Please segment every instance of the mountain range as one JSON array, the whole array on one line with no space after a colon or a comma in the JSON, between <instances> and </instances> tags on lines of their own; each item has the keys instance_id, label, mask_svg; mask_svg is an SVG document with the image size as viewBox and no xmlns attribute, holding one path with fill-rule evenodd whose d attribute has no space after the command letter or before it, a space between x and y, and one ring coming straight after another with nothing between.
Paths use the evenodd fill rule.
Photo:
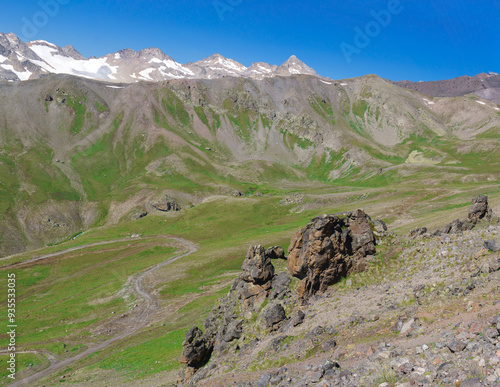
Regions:
<instances>
[{"instance_id":1,"label":"mountain range","mask_svg":"<svg viewBox=\"0 0 500 387\"><path fill-rule=\"evenodd\" d=\"M38 40L25 43L13 33L0 33L0 81L10 82L32 80L51 74L65 74L113 83L158 82L175 79L216 79L224 77L240 77L260 80L278 76L309 75L329 80L319 75L310 67L293 55L280 66L255 61L249 68L236 61L216 54L199 61L182 64L177 62L158 48L149 48L138 51L126 49L97 58L95 57L85 58L71 45L61 47L43 40ZM475 76L464 76L448 80L423 82L401 81L389 81L400 87L407 88L432 97L453 97L471 94L496 103L500 103L500 76L495 73L483 73Z\"/></svg>"},{"instance_id":2,"label":"mountain range","mask_svg":"<svg viewBox=\"0 0 500 387\"><path fill-rule=\"evenodd\" d=\"M36 79L48 74L68 74L86 78L122 83L133 83L141 81L149 81L154 82L172 79L213 79L228 76L260 79L278 76L285 76L301 74L316 75L316 72L293 55L280 66L259 62L247 67L231 59L215 54L200 61L184 64L180 64L157 48L150 48L137 51L126 49L98 58L85 58L71 45L63 47L41 40L25 43L13 33L6 34L0 33L0 80L11 81L23 81L31 79Z\"/></svg>"}]
</instances>

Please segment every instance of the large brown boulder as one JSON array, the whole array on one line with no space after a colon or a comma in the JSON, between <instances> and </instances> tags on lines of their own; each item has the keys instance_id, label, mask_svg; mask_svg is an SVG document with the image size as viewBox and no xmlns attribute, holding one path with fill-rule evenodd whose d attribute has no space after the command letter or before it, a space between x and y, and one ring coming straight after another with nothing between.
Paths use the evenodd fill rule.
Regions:
<instances>
[{"instance_id":1,"label":"large brown boulder","mask_svg":"<svg viewBox=\"0 0 500 387\"><path fill-rule=\"evenodd\" d=\"M327 287L351 273L364 270L365 266L364 256L375 254L375 240L369 218L361 209L354 212L335 215L324 215L313 219L306 227L295 234L289 247L288 268L292 275L302 280L298 286L299 295L303 300L316 293L325 291Z\"/></svg>"}]
</instances>

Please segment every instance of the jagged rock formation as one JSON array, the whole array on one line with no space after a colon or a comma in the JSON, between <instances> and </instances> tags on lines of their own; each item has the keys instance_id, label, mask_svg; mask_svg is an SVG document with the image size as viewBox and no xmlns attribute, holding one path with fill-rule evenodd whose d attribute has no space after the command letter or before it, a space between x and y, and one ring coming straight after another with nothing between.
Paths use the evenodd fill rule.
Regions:
<instances>
[{"instance_id":1,"label":"jagged rock formation","mask_svg":"<svg viewBox=\"0 0 500 387\"><path fill-rule=\"evenodd\" d=\"M284 258L284 250L279 246L274 246L267 249L260 245L250 247L242 266L242 272L234 282L228 295L220 299L204 322L204 335L198 327L191 328L185 339L181 361L189 367L181 372L181 382L190 379L190 385L194 385L204 377L209 367L196 371L208 361L207 354L215 358L231 350L236 351L257 343L262 336L278 331L282 333L299 325L304 321L305 315L299 308L299 298L304 299L319 291L323 291L341 277L363 269L365 265L364 257L375 252L375 241L370 218L361 209L354 212L334 215L326 215L315 218L292 238L288 267L291 274L302 279L297 293L290 290L292 278L288 272L282 272L276 275L271 259ZM325 347L331 349L335 347L335 341L331 340ZM385 222L378 225L384 230ZM248 341L241 347L243 338ZM274 340L282 341L285 336ZM253 336L253 341L248 343Z\"/></svg>"},{"instance_id":2,"label":"jagged rock formation","mask_svg":"<svg viewBox=\"0 0 500 387\"><path fill-rule=\"evenodd\" d=\"M153 204L153 207L158 210L164 212L175 211L179 211L181 210L181 206L173 199L169 196L167 194L164 202L162 202Z\"/></svg>"},{"instance_id":3,"label":"jagged rock formation","mask_svg":"<svg viewBox=\"0 0 500 387\"><path fill-rule=\"evenodd\" d=\"M456 234L467 230L471 230L483 219L489 222L493 221L493 214L492 209L489 208L487 195L482 195L472 198L470 208L469 206L468 218L463 220L457 219L447 225L441 230L437 230L431 234L434 236L438 236L444 234ZM412 230L408 235L411 238L426 235L429 230L425 227Z\"/></svg>"},{"instance_id":4,"label":"jagged rock formation","mask_svg":"<svg viewBox=\"0 0 500 387\"><path fill-rule=\"evenodd\" d=\"M488 197L485 195L479 195L481 196L475 197L471 200L471 204L468 215L468 219L464 220L457 219L445 226L441 233L446 234L455 234L464 231L473 229L480 220L485 219L488 221L491 221L493 216L492 210L488 207Z\"/></svg>"},{"instance_id":5,"label":"jagged rock formation","mask_svg":"<svg viewBox=\"0 0 500 387\"><path fill-rule=\"evenodd\" d=\"M332 284L351 273L364 270L365 266L364 256L375 254L375 240L369 218L361 209L354 212L338 215L324 215L313 219L305 228L301 230L293 237L289 248L288 267L291 274L301 280L298 290L300 298L306 299L318 292L323 292Z\"/></svg>"},{"instance_id":6,"label":"jagged rock formation","mask_svg":"<svg viewBox=\"0 0 500 387\"><path fill-rule=\"evenodd\" d=\"M188 366L181 374L181 379L189 379L207 360L206 355L220 354L228 349L233 341L240 339L244 333L245 323L254 313L258 313L258 320L265 331L274 331L281 327L287 319L285 310L280 301L291 295L289 288L291 278L287 272L283 272L276 276L274 267L271 262L271 257L266 253L279 254L279 248L275 246L266 250L262 245L250 247L242 266L242 273L234 282L228 295L220 299L204 322L205 334L197 327L192 328L186 336L180 361ZM264 308L263 305L266 300L270 301Z\"/></svg>"},{"instance_id":7,"label":"jagged rock formation","mask_svg":"<svg viewBox=\"0 0 500 387\"><path fill-rule=\"evenodd\" d=\"M210 357L212 350L209 344L205 338L202 331L198 327L194 327L188 331L183 345L184 350L183 350L180 362L188 365L189 367L198 368L206 363Z\"/></svg>"},{"instance_id":8,"label":"jagged rock formation","mask_svg":"<svg viewBox=\"0 0 500 387\"><path fill-rule=\"evenodd\" d=\"M491 221L492 215L492 211L488 205L488 196L484 195L479 195L481 196L476 197L471 200L471 204L468 215L468 219L471 223L476 224L480 220L484 218Z\"/></svg>"},{"instance_id":9,"label":"jagged rock formation","mask_svg":"<svg viewBox=\"0 0 500 387\"><path fill-rule=\"evenodd\" d=\"M251 246L248 251L247 255L242 267L243 272L233 285L233 290L237 291L240 295L243 305L247 309L252 309L254 305L259 306L265 301L271 289L271 281L274 275L274 267L271 262L271 258L266 254L266 250L261 246Z\"/></svg>"}]
</instances>

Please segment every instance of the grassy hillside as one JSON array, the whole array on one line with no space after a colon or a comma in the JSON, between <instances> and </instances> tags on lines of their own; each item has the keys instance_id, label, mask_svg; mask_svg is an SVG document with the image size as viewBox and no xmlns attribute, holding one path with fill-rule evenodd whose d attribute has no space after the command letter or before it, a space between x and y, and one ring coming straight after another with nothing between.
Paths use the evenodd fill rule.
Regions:
<instances>
[{"instance_id":1,"label":"grassy hillside","mask_svg":"<svg viewBox=\"0 0 500 387\"><path fill-rule=\"evenodd\" d=\"M288 184L295 185L312 181L334 186L381 187L398 184L479 184L498 180L500 114L491 103L483 105L471 98L432 98L389 84L375 75L338 82L325 82L310 76L280 77L260 81L227 78L210 81L181 80L155 84L140 83L117 89L98 82L66 76L49 76L40 80L0 86L3 103L0 107L0 209L1 227L0 254L4 255L61 241L90 227L101 225L120 216L110 213L111 208L126 212L145 205L154 197L169 192L184 205L198 204L207 197L236 189L248 193ZM47 93L53 100L46 101Z\"/></svg>"}]
</instances>

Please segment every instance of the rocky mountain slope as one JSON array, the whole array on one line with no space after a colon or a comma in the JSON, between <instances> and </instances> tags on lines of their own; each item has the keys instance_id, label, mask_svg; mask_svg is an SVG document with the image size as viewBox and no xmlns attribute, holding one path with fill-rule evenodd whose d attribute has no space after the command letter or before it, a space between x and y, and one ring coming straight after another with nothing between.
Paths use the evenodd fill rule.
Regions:
<instances>
[{"instance_id":1,"label":"rocky mountain slope","mask_svg":"<svg viewBox=\"0 0 500 387\"><path fill-rule=\"evenodd\" d=\"M499 218L493 216L486 197L473 198L468 217L471 226L465 231L446 228L442 231L399 237L389 231L383 222L373 221L362 211L317 217L293 237L286 258L279 246L265 249L261 246L250 247L239 277L234 282L228 295L220 299L204 323L203 331L196 326L187 332L181 359L187 366L181 373L178 386L203 386L235 385L242 386L378 386L382 387L435 386L494 386L500 381L500 310L497 289L500 276L500 246L495 241L500 231ZM288 270L275 274L275 266L284 268L283 261L287 261Z\"/></svg>"},{"instance_id":2,"label":"rocky mountain slope","mask_svg":"<svg viewBox=\"0 0 500 387\"><path fill-rule=\"evenodd\" d=\"M483 73L475 76L464 76L448 80L437 81L419 82L404 81L394 82L396 85L413 90L417 91L423 94L435 97L455 97L470 94L474 94L481 98L500 104L500 76L495 73Z\"/></svg>"},{"instance_id":3,"label":"rocky mountain slope","mask_svg":"<svg viewBox=\"0 0 500 387\"><path fill-rule=\"evenodd\" d=\"M51 43L41 40L24 43L16 35L0 33L0 79L11 82L32 79L37 79L48 74L68 74L91 79L104 80L109 82L134 83L141 81L157 82L172 79L213 79L227 76L260 79L277 76L285 76L301 74L316 75L315 71L293 56L280 66L266 64L261 62L253 64L248 68L233 60L225 58L217 54L197 62L182 64L177 62L157 48L144 49L137 52L130 49L126 49L98 58L85 58L70 45L61 48Z\"/></svg>"},{"instance_id":4,"label":"rocky mountain slope","mask_svg":"<svg viewBox=\"0 0 500 387\"><path fill-rule=\"evenodd\" d=\"M209 80L173 80L160 83L113 84L64 75L48 75L42 79L25 82L0 84L0 94L3 102L0 107L0 179L3 196L0 253L6 254L69 237L93 225L113 222L145 213L152 203L167 194L187 205L193 205L214 194L247 191L252 186L285 181L301 184L312 181L341 185L381 186L400 182L436 185L444 182L474 184L499 178L498 164L500 115L497 106L489 102L462 97L452 98L431 98L393 85L374 75L340 82L330 82L313 76L297 75L256 80L232 77Z\"/></svg>"}]
</instances>

